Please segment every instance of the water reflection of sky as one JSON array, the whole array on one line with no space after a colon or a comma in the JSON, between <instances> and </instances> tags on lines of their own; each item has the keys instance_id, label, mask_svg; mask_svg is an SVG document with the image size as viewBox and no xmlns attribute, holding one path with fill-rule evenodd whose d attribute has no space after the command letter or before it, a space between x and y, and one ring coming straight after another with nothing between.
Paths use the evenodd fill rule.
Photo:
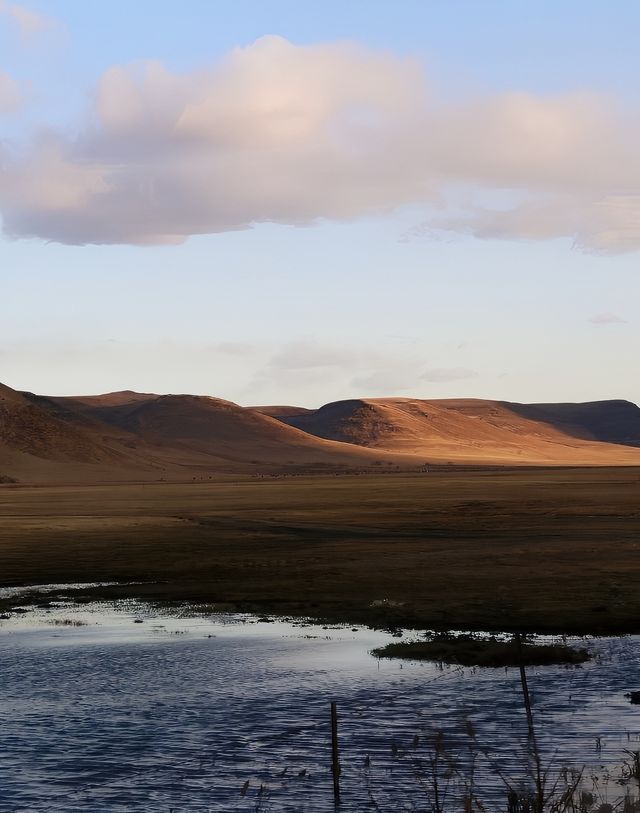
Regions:
<instances>
[{"instance_id":1,"label":"water reflection of sky","mask_svg":"<svg viewBox=\"0 0 640 813\"><path fill-rule=\"evenodd\" d=\"M206 811L332 811L328 711L332 698L339 702L344 810L394 809L407 811L428 809L424 775L435 731L443 730L447 751L467 758L469 721L477 734L475 751L489 749L478 761L478 780L489 807L504 809L505 789L488 767L490 760L517 781L526 766L524 741L526 727L517 669L482 670L373 659L368 650L391 639L387 633L281 622L259 622L248 616L163 615L138 602L84 605L54 601L52 606L0 621L0 811ZM610 765L614 773L625 749L639 749L640 713L623 695L640 686L640 639L626 638L587 641L598 657L582 667L547 667L528 670L545 764ZM609 800L622 789L612 780L598 788Z\"/></svg>"}]
</instances>

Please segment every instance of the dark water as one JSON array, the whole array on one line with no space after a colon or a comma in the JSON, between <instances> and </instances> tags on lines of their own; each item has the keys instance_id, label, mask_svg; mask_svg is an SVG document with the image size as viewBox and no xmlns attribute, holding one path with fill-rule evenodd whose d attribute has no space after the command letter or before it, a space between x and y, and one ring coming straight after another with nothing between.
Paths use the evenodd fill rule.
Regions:
<instances>
[{"instance_id":1,"label":"dark water","mask_svg":"<svg viewBox=\"0 0 640 813\"><path fill-rule=\"evenodd\" d=\"M75 609L70 605L0 623L0 811L91 811L310 811L334 811L330 768L329 702L335 698L339 706L343 799L340 811L430 811L429 772L435 734L442 730L446 754L459 756L462 774L467 771L470 751L476 752L478 792L490 809L505 809L506 781L527 785L526 724L517 669L480 670L375 660L367 651L390 639L385 633L303 627L282 623L248 623L246 619L188 619L156 617L137 604L118 611L102 607ZM598 658L582 667L547 667L528 670L544 766L589 765L585 776L600 801L615 801L625 790L617 781L625 750L640 750L640 707L630 705L623 693L640 687L640 638L588 640ZM452 794L459 779L441 779L441 792ZM85 626L62 626L63 620L87 622ZM470 750L469 723L476 739Z\"/></svg>"}]
</instances>

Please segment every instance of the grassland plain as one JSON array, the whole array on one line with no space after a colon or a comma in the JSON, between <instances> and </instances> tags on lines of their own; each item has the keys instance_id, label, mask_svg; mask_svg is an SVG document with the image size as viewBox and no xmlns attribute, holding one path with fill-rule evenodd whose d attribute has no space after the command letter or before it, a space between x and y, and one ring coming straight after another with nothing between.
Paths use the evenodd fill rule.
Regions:
<instances>
[{"instance_id":1,"label":"grassland plain","mask_svg":"<svg viewBox=\"0 0 640 813\"><path fill-rule=\"evenodd\" d=\"M640 468L438 470L427 473L264 478L224 478L203 482L84 486L0 486L0 586L103 581L144 582L86 590L87 596L134 597L164 602L191 601L235 609L437 629L453 628L591 633L640 631Z\"/></svg>"}]
</instances>

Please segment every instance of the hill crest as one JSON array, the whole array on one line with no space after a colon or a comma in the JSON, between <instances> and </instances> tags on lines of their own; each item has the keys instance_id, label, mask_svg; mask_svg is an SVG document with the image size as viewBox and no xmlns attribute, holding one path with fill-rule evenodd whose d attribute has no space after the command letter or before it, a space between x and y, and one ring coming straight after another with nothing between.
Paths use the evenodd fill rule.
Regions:
<instances>
[{"instance_id":1,"label":"hill crest","mask_svg":"<svg viewBox=\"0 0 640 813\"><path fill-rule=\"evenodd\" d=\"M367 469L381 464L416 470L428 463L479 465L640 465L640 409L629 401L617 400L570 404L521 404L505 401L476 399L358 398L331 402L316 410L292 406L243 407L227 400L205 395L139 393L129 390L100 395L51 397L20 392L0 384L0 475L16 476L21 480L76 477L80 480L196 478L203 474Z\"/></svg>"}]
</instances>

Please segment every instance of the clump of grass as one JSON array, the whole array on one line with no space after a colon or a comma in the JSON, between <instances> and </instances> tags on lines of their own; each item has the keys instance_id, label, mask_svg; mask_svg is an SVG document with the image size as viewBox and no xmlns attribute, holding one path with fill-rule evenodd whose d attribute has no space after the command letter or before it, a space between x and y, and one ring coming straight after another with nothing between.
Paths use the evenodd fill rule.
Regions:
<instances>
[{"instance_id":1,"label":"clump of grass","mask_svg":"<svg viewBox=\"0 0 640 813\"><path fill-rule=\"evenodd\" d=\"M385 646L372 650L374 657L432 661L442 663L486 667L525 666L563 664L580 664L590 659L590 653L584 649L575 649L564 644L545 644L523 643L519 651L514 642L502 640L493 637L483 638L472 635L455 636L441 633L426 641L419 641L390 643Z\"/></svg>"}]
</instances>

